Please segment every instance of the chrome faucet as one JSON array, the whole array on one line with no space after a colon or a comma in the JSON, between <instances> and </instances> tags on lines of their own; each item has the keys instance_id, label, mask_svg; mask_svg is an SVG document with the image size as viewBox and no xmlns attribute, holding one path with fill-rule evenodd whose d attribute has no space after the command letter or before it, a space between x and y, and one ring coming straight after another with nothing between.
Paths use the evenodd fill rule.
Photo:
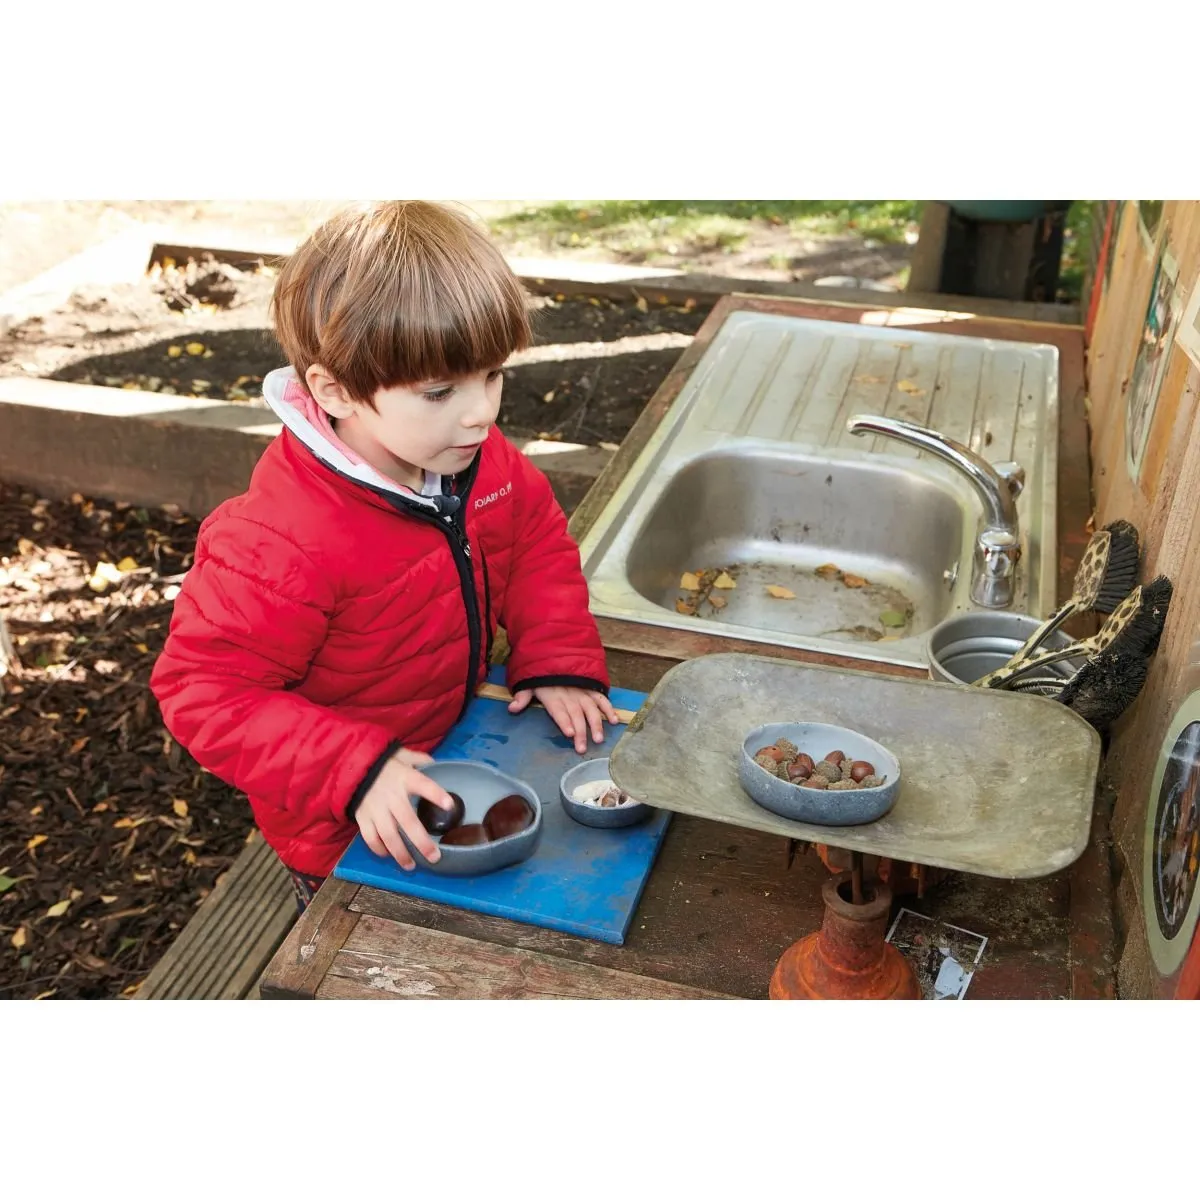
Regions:
<instances>
[{"instance_id":1,"label":"chrome faucet","mask_svg":"<svg viewBox=\"0 0 1200 1200\"><path fill-rule=\"evenodd\" d=\"M1018 516L1015 502L1024 485L1025 470L1016 463L990 464L963 445L933 430L902 420L865 414L849 418L846 430L856 435L874 434L895 439L941 458L966 477L982 501L984 512L983 526L977 534L970 594L973 602L986 608L1007 608L1014 599L1016 569L1021 552Z\"/></svg>"}]
</instances>

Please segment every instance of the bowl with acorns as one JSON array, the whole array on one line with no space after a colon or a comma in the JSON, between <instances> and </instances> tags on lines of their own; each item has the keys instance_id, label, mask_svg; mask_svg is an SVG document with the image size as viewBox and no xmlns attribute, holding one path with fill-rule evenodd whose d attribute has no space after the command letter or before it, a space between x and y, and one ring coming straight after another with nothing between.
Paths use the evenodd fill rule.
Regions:
<instances>
[{"instance_id":1,"label":"bowl with acorns","mask_svg":"<svg viewBox=\"0 0 1200 1200\"><path fill-rule=\"evenodd\" d=\"M746 736L740 752L739 779L746 793L759 805L784 818L817 825L840 826L863 824L879 819L892 809L898 797L901 777L900 764L895 755L874 740L853 730L832 724L795 722L760 725Z\"/></svg>"}]
</instances>

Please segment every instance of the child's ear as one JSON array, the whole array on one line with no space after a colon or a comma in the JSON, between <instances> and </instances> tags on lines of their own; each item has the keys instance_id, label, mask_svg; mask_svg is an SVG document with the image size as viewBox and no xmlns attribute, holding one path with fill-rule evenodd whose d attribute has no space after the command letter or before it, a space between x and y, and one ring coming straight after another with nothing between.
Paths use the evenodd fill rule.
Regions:
<instances>
[{"instance_id":1,"label":"child's ear","mask_svg":"<svg viewBox=\"0 0 1200 1200\"><path fill-rule=\"evenodd\" d=\"M333 419L345 419L353 415L356 407L350 399L344 389L326 368L318 364L312 364L305 373L305 381L311 394L321 408Z\"/></svg>"}]
</instances>

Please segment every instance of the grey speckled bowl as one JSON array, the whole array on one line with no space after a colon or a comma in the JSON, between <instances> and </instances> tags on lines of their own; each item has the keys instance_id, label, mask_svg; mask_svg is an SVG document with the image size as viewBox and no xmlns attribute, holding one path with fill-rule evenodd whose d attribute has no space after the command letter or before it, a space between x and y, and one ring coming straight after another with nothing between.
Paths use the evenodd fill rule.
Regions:
<instances>
[{"instance_id":1,"label":"grey speckled bowl","mask_svg":"<svg viewBox=\"0 0 1200 1200\"><path fill-rule=\"evenodd\" d=\"M757 804L782 817L811 824L841 826L869 823L885 815L895 804L900 788L900 764L894 755L878 743L863 735L836 725L816 723L775 723L756 727L744 740L740 754L739 779L745 791ZM818 762L833 750L841 750L850 757L870 762L887 781L878 788L826 791L798 787L770 774L753 761L753 753L771 744L785 737Z\"/></svg>"},{"instance_id":2,"label":"grey speckled bowl","mask_svg":"<svg viewBox=\"0 0 1200 1200\"><path fill-rule=\"evenodd\" d=\"M532 856L541 840L543 825L541 802L535 791L526 784L486 764L464 761L447 761L430 764L423 772L444 788L462 797L465 809L464 824L480 823L490 806L498 800L512 793L523 795L533 807L535 814L533 824L521 832L502 839L474 846L441 846L441 856L438 862L430 864L401 831L401 836L419 869L442 875L459 876L483 875L521 862ZM419 798L410 797L415 809Z\"/></svg>"},{"instance_id":3,"label":"grey speckled bowl","mask_svg":"<svg viewBox=\"0 0 1200 1200\"><path fill-rule=\"evenodd\" d=\"M597 758L580 763L564 773L560 782L560 793L564 810L571 818L581 824L599 828L616 828L634 825L650 817L655 810L651 806L638 802L628 803L617 808L600 808L578 803L572 799L572 791L581 784L610 779L608 758Z\"/></svg>"}]
</instances>

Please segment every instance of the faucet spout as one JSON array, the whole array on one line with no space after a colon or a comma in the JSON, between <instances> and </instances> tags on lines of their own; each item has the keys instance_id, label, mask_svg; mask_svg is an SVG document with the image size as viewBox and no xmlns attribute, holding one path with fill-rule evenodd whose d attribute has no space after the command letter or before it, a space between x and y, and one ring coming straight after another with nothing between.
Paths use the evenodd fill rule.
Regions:
<instances>
[{"instance_id":1,"label":"faucet spout","mask_svg":"<svg viewBox=\"0 0 1200 1200\"><path fill-rule=\"evenodd\" d=\"M847 431L858 436L874 434L893 439L930 453L946 462L969 481L983 506L984 523L977 539L971 594L974 601L986 607L1001 608L1011 605L1015 588L1015 569L1020 556L1019 522L1015 499L1024 481L1024 472L1015 464L1002 464L999 470L968 448L936 431L904 420L864 414L849 418Z\"/></svg>"}]
</instances>

